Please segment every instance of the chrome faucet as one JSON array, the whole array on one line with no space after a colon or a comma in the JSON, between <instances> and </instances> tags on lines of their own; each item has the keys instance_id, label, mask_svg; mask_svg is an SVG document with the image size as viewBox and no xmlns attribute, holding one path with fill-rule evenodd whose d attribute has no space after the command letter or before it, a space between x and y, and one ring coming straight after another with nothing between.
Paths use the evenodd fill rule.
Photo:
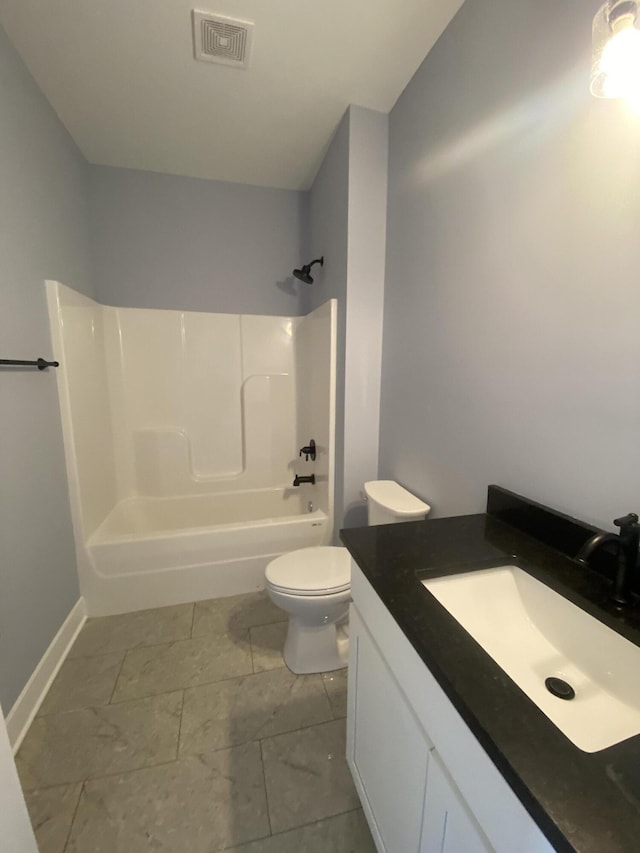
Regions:
<instances>
[{"instance_id":1,"label":"chrome faucet","mask_svg":"<svg viewBox=\"0 0 640 853\"><path fill-rule=\"evenodd\" d=\"M614 588L611 598L617 605L626 605L630 603L629 589L632 577L637 568L638 558L638 549L640 545L640 527L638 515L633 512L625 516L614 520L614 525L620 528L619 535L609 532L603 532L595 534L582 546L575 559L579 562L588 565L591 555L603 544L610 542L615 544L617 552L617 569Z\"/></svg>"}]
</instances>

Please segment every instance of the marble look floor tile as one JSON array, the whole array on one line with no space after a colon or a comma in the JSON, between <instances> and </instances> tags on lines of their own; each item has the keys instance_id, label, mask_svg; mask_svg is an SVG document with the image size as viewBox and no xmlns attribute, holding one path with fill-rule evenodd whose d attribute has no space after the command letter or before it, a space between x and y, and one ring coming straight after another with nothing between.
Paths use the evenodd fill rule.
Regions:
<instances>
[{"instance_id":1,"label":"marble look floor tile","mask_svg":"<svg viewBox=\"0 0 640 853\"><path fill-rule=\"evenodd\" d=\"M362 811L357 810L316 822L312 824L229 849L226 853L376 853L375 846Z\"/></svg>"},{"instance_id":2,"label":"marble look floor tile","mask_svg":"<svg viewBox=\"0 0 640 853\"><path fill-rule=\"evenodd\" d=\"M247 594L196 602L193 626L193 637L211 634L229 634L233 636L245 633L249 628L283 621L285 614L271 601L265 591Z\"/></svg>"},{"instance_id":3,"label":"marble look floor tile","mask_svg":"<svg viewBox=\"0 0 640 853\"><path fill-rule=\"evenodd\" d=\"M273 834L354 809L360 805L345 759L346 739L345 720L337 720L290 733L262 740L262 749L271 825Z\"/></svg>"},{"instance_id":4,"label":"marble look floor tile","mask_svg":"<svg viewBox=\"0 0 640 853\"><path fill-rule=\"evenodd\" d=\"M74 782L111 773L116 773L173 760L176 756L183 695L182 691L155 697L114 705L58 713L36 718L31 727L18 753L16 763L24 790Z\"/></svg>"},{"instance_id":5,"label":"marble look floor tile","mask_svg":"<svg viewBox=\"0 0 640 853\"><path fill-rule=\"evenodd\" d=\"M331 720L332 711L319 675L296 676L284 668L186 690L181 727L180 755L224 748Z\"/></svg>"},{"instance_id":6,"label":"marble look floor tile","mask_svg":"<svg viewBox=\"0 0 640 853\"><path fill-rule=\"evenodd\" d=\"M124 657L124 652L87 658L66 659L52 684L39 711L39 715L74 709L104 705L109 703Z\"/></svg>"},{"instance_id":7,"label":"marble look floor tile","mask_svg":"<svg viewBox=\"0 0 640 853\"><path fill-rule=\"evenodd\" d=\"M192 756L161 766L93 781L86 784L72 829L66 853L139 853L163 851L167 853L209 853L269 834L269 827L259 744L248 744L228 750Z\"/></svg>"},{"instance_id":8,"label":"marble look floor tile","mask_svg":"<svg viewBox=\"0 0 640 853\"><path fill-rule=\"evenodd\" d=\"M40 853L63 853L67 840L82 788L82 783L35 790L25 794L25 798Z\"/></svg>"},{"instance_id":9,"label":"marble look floor tile","mask_svg":"<svg viewBox=\"0 0 640 853\"><path fill-rule=\"evenodd\" d=\"M85 623L68 657L90 656L125 650L137 647L170 642L190 637L193 618L193 604L184 604L112 616L92 618Z\"/></svg>"},{"instance_id":10,"label":"marble look floor tile","mask_svg":"<svg viewBox=\"0 0 640 853\"><path fill-rule=\"evenodd\" d=\"M259 672L284 667L283 650L287 632L288 622L282 622L266 626L255 627L250 630L250 636L254 671Z\"/></svg>"},{"instance_id":11,"label":"marble look floor tile","mask_svg":"<svg viewBox=\"0 0 640 853\"><path fill-rule=\"evenodd\" d=\"M252 663L248 632L242 640L219 635L201 637L168 644L133 649L127 653L114 693L112 701L117 702L138 697L162 693L177 689L218 681L252 673Z\"/></svg>"},{"instance_id":12,"label":"marble look floor tile","mask_svg":"<svg viewBox=\"0 0 640 853\"><path fill-rule=\"evenodd\" d=\"M345 669L324 673L322 676L331 706L334 718L339 719L347 716L347 689L348 671L346 667Z\"/></svg>"}]
</instances>

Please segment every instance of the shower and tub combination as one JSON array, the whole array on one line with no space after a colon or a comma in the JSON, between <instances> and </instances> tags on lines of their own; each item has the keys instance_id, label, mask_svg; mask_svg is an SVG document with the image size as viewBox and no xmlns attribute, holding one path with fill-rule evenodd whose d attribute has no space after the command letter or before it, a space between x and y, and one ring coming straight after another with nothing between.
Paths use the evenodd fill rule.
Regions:
<instances>
[{"instance_id":1,"label":"shower and tub combination","mask_svg":"<svg viewBox=\"0 0 640 853\"><path fill-rule=\"evenodd\" d=\"M55 359L61 362L57 375L81 591L90 615L101 615L246 592L263 588L265 566L277 555L304 547L330 544L333 533L333 491L336 353L336 300L331 300L304 317L279 317L105 307L58 282L46 282Z\"/></svg>"}]
</instances>

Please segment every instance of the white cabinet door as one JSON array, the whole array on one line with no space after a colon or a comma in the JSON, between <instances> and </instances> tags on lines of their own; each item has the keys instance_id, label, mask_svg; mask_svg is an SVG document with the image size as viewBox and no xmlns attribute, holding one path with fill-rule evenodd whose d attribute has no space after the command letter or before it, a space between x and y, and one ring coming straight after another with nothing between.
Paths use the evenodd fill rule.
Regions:
<instances>
[{"instance_id":1,"label":"white cabinet door","mask_svg":"<svg viewBox=\"0 0 640 853\"><path fill-rule=\"evenodd\" d=\"M350 730L348 759L357 782L364 793L375 822L385 853L419 853L422 816L430 744L418 723L403 694L372 639L352 609L351 630L351 666L349 690L354 692L350 699L353 717Z\"/></svg>"},{"instance_id":2,"label":"white cabinet door","mask_svg":"<svg viewBox=\"0 0 640 853\"><path fill-rule=\"evenodd\" d=\"M420 853L490 853L493 849L439 759L434 749L430 755Z\"/></svg>"}]
</instances>

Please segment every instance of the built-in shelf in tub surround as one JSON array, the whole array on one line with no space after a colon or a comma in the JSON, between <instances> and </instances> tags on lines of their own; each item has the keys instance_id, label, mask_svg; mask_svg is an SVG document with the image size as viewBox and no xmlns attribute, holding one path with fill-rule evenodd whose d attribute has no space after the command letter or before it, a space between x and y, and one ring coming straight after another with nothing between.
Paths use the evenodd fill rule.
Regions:
<instances>
[{"instance_id":1,"label":"built-in shelf in tub surround","mask_svg":"<svg viewBox=\"0 0 640 853\"><path fill-rule=\"evenodd\" d=\"M515 557L521 567L634 643L640 646L640 608L637 603L622 617L608 599L611 587L610 579L579 564L561 553L562 525L554 549L489 513L374 528L342 530L342 538L362 573L363 578L403 634L412 650L426 667L493 764L555 850L588 853L637 850L640 833L640 736L633 737L606 749L587 754L571 743L422 585L421 578L435 577L458 567L481 566ZM581 538L581 522L567 518L576 542ZM594 529L583 525L585 540ZM572 539L567 546L568 552L575 544Z\"/></svg>"}]
</instances>

